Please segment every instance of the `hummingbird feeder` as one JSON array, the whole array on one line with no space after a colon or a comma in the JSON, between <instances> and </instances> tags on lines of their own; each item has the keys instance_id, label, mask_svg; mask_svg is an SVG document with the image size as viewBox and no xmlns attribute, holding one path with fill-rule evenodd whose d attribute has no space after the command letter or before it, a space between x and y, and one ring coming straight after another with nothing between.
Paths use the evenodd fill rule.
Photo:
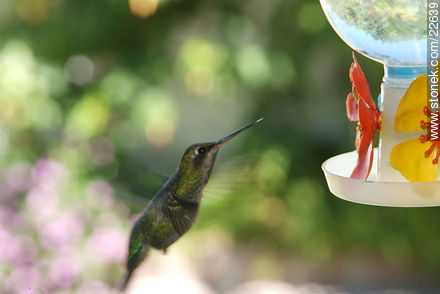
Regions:
<instances>
[{"instance_id":1,"label":"hummingbird feeder","mask_svg":"<svg viewBox=\"0 0 440 294\"><path fill-rule=\"evenodd\" d=\"M439 74L439 0L319 0L328 20L341 39L357 52L384 65L384 75L377 107L372 98L367 80L355 56L349 74L353 87L346 100L347 114L349 120L358 122L355 141L356 151L340 154L325 161L322 166L330 191L336 196L349 201L377 206L411 207L440 206L439 158L440 154L439 102L438 98ZM373 147L376 132L380 132L378 149Z\"/></svg>"}]
</instances>

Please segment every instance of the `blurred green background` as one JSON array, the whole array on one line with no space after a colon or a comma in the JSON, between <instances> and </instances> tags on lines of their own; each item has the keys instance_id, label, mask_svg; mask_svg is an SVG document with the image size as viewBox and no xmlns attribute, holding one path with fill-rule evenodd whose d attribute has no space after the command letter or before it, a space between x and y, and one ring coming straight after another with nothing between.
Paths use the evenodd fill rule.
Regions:
<instances>
[{"instance_id":1,"label":"blurred green background","mask_svg":"<svg viewBox=\"0 0 440 294\"><path fill-rule=\"evenodd\" d=\"M264 121L225 146L219 154L212 179L206 190L199 219L194 229L170 248L170 255L154 255L150 264L137 275L137 281L149 290L156 281L160 287L167 287L168 265L200 291L180 293L260 293L249 288L269 289L267 293L358 293L396 289L403 291L428 292L437 290L440 264L438 208L410 209L369 207L342 201L329 193L321 169L322 162L331 156L353 150L355 126L345 117L345 98L352 88L347 75L352 53L327 23L318 1L148 0L115 1L2 0L0 7L0 293L109 293L122 277L128 233L135 214L139 213L176 167L182 152L191 143L214 140L262 116ZM358 56L376 98L383 73L381 65ZM165 280L154 280L144 277L161 277Z\"/></svg>"}]
</instances>

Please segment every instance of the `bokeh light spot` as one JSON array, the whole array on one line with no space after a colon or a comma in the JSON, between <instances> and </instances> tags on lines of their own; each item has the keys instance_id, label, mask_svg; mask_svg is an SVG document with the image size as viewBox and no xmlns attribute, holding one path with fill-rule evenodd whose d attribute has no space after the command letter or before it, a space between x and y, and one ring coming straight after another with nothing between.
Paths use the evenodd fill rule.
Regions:
<instances>
[{"instance_id":1,"label":"bokeh light spot","mask_svg":"<svg viewBox=\"0 0 440 294\"><path fill-rule=\"evenodd\" d=\"M314 182L309 179L305 178L306 179L299 179L289 187L287 194L287 201L291 208L306 214L310 214L311 215L316 212L318 206L324 193L323 189L319 185L318 183Z\"/></svg>"},{"instance_id":2,"label":"bokeh light spot","mask_svg":"<svg viewBox=\"0 0 440 294\"><path fill-rule=\"evenodd\" d=\"M86 189L85 194L86 198L85 203L86 201L87 206L96 209L102 209L106 210L114 205L114 190L112 186L107 182L102 180L97 180L99 181L94 181L89 184Z\"/></svg>"},{"instance_id":3,"label":"bokeh light spot","mask_svg":"<svg viewBox=\"0 0 440 294\"><path fill-rule=\"evenodd\" d=\"M119 230L111 229L100 229L94 231L92 235L88 241L91 248L94 252L95 256L99 257L105 261L122 261L125 257L125 253L127 249L127 245L125 233ZM111 246L108 245L111 244Z\"/></svg>"},{"instance_id":4,"label":"bokeh light spot","mask_svg":"<svg viewBox=\"0 0 440 294\"><path fill-rule=\"evenodd\" d=\"M106 75L101 84L100 89L102 92L104 98L112 104L117 105L125 103L132 98L135 93L140 82L136 76L132 73L126 70L117 69Z\"/></svg>"},{"instance_id":5,"label":"bokeh light spot","mask_svg":"<svg viewBox=\"0 0 440 294\"><path fill-rule=\"evenodd\" d=\"M35 128L40 130L49 129L56 127L61 125L62 121L62 111L59 106L55 101L47 99L41 97L41 99L34 99L28 104L31 109L28 113L29 113L29 117L32 124Z\"/></svg>"},{"instance_id":6,"label":"bokeh light spot","mask_svg":"<svg viewBox=\"0 0 440 294\"><path fill-rule=\"evenodd\" d=\"M0 72L2 73L0 76L0 89L2 89L2 97L19 98L26 98L31 94L35 87L36 80L35 71L35 60L32 52L27 44L21 41L9 41L0 53Z\"/></svg>"},{"instance_id":7,"label":"bokeh light spot","mask_svg":"<svg viewBox=\"0 0 440 294\"><path fill-rule=\"evenodd\" d=\"M68 118L67 129L69 136L76 138L89 138L98 134L104 130L108 123L109 109L106 103L104 103L97 95L90 94L79 101L72 110Z\"/></svg>"},{"instance_id":8,"label":"bokeh light spot","mask_svg":"<svg viewBox=\"0 0 440 294\"><path fill-rule=\"evenodd\" d=\"M57 256L51 261L47 278L50 286L56 288L69 288L75 283L78 278L81 271L81 265L79 262L80 259L76 256L72 256L67 254L64 254Z\"/></svg>"},{"instance_id":9,"label":"bokeh light spot","mask_svg":"<svg viewBox=\"0 0 440 294\"><path fill-rule=\"evenodd\" d=\"M94 65L92 61L86 56L80 55L71 56L67 61L65 65L65 71L68 78L71 82L79 86L83 86L93 79L94 71Z\"/></svg>"},{"instance_id":10,"label":"bokeh light spot","mask_svg":"<svg viewBox=\"0 0 440 294\"><path fill-rule=\"evenodd\" d=\"M47 0L19 0L16 5L17 13L20 18L29 23L33 24L37 24L43 22L47 18L49 7Z\"/></svg>"},{"instance_id":11,"label":"bokeh light spot","mask_svg":"<svg viewBox=\"0 0 440 294\"><path fill-rule=\"evenodd\" d=\"M145 135L148 142L154 146L159 147L163 147L168 145L173 141L175 132L175 125L177 121L178 111L177 106L173 98L165 91L158 89L147 89L137 99L135 109L134 107L132 115L139 128L141 128Z\"/></svg>"},{"instance_id":12,"label":"bokeh light spot","mask_svg":"<svg viewBox=\"0 0 440 294\"><path fill-rule=\"evenodd\" d=\"M187 68L200 68L216 70L224 63L227 57L227 53L223 47L219 46L201 38L191 38L185 42L182 48L180 53L183 60Z\"/></svg>"},{"instance_id":13,"label":"bokeh light spot","mask_svg":"<svg viewBox=\"0 0 440 294\"><path fill-rule=\"evenodd\" d=\"M207 94L211 91L213 86L214 78L211 71L203 69L192 69L187 72L185 79L185 86L188 91L197 96L202 96Z\"/></svg>"},{"instance_id":14,"label":"bokeh light spot","mask_svg":"<svg viewBox=\"0 0 440 294\"><path fill-rule=\"evenodd\" d=\"M156 12L158 6L159 0L129 0L129 5L130 9L133 14L142 18L146 18L152 15Z\"/></svg>"},{"instance_id":15,"label":"bokeh light spot","mask_svg":"<svg viewBox=\"0 0 440 294\"><path fill-rule=\"evenodd\" d=\"M95 139L90 142L89 149L89 153L90 159L93 164L97 166L103 166L109 164L114 161L115 155L115 147L112 141L104 137L100 137Z\"/></svg>"},{"instance_id":16,"label":"bokeh light spot","mask_svg":"<svg viewBox=\"0 0 440 294\"><path fill-rule=\"evenodd\" d=\"M1 100L2 107L0 107L0 121L1 121L10 127L17 129L24 127L28 125L30 120L29 115L30 117L30 112L29 105L24 101L20 99L14 99L6 98Z\"/></svg>"},{"instance_id":17,"label":"bokeh light spot","mask_svg":"<svg viewBox=\"0 0 440 294\"><path fill-rule=\"evenodd\" d=\"M55 96L62 96L67 92L68 88L68 81L64 73L63 67L59 65L47 64L40 64L38 67L38 77L39 75L38 83L39 83L38 87L45 89L46 93Z\"/></svg>"},{"instance_id":18,"label":"bokeh light spot","mask_svg":"<svg viewBox=\"0 0 440 294\"><path fill-rule=\"evenodd\" d=\"M286 206L279 198L271 196L273 197L267 197L260 201L257 208L257 215L260 221L264 224L270 227L275 227L281 225L285 218L286 212Z\"/></svg>"},{"instance_id":19,"label":"bokeh light spot","mask_svg":"<svg viewBox=\"0 0 440 294\"><path fill-rule=\"evenodd\" d=\"M154 120L146 124L145 134L148 142L153 145L160 148L169 145L173 141L175 130L174 124L169 120L164 118L159 120Z\"/></svg>"},{"instance_id":20,"label":"bokeh light spot","mask_svg":"<svg viewBox=\"0 0 440 294\"><path fill-rule=\"evenodd\" d=\"M139 294L148 292L155 293L181 293L204 294L214 294L207 285L197 280L188 278L183 276L157 276L152 276L139 278L136 282L129 286L128 293L131 294Z\"/></svg>"},{"instance_id":21,"label":"bokeh light spot","mask_svg":"<svg viewBox=\"0 0 440 294\"><path fill-rule=\"evenodd\" d=\"M250 85L253 86L261 86L265 84L269 80L271 72L270 64L264 51L260 46L256 45L248 45L243 47L238 51L237 62L238 71L242 79Z\"/></svg>"},{"instance_id":22,"label":"bokeh light spot","mask_svg":"<svg viewBox=\"0 0 440 294\"><path fill-rule=\"evenodd\" d=\"M288 168L290 163L290 156L287 151L280 147L274 147L265 151L257 167L257 175L258 183L262 188L270 190L279 187L283 187L287 177Z\"/></svg>"},{"instance_id":23,"label":"bokeh light spot","mask_svg":"<svg viewBox=\"0 0 440 294\"><path fill-rule=\"evenodd\" d=\"M271 62L273 70L271 81L272 86L280 88L287 87L291 86L294 81L296 77L296 71L292 59L287 54L278 52L271 57Z\"/></svg>"},{"instance_id":24,"label":"bokeh light spot","mask_svg":"<svg viewBox=\"0 0 440 294\"><path fill-rule=\"evenodd\" d=\"M183 45L180 51L179 61L177 64L181 74L183 75L185 88L192 94L196 96L204 96L211 93L218 80L223 78L224 76L223 66L228 57L228 54L224 47L220 46L202 38L189 38ZM222 82L226 89L231 87L223 80ZM219 88L217 91L221 91Z\"/></svg>"}]
</instances>

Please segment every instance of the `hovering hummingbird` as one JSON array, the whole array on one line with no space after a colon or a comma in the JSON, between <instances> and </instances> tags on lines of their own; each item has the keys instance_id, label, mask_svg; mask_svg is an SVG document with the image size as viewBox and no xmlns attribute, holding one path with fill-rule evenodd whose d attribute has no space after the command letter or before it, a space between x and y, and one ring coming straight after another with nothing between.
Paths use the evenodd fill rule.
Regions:
<instances>
[{"instance_id":1,"label":"hovering hummingbird","mask_svg":"<svg viewBox=\"0 0 440 294\"><path fill-rule=\"evenodd\" d=\"M214 142L194 144L188 147L181 158L179 165L176 171L152 199L137 220L132 228L129 243L129 249L126 267L128 271L122 287L123 291L126 288L133 272L141 263L146 257L148 252L151 247L166 252L167 248L189 230L195 222L197 218L203 190L209 180L215 161L218 151L224 144L243 131L251 127L262 120L262 118L254 122L248 124L227 136Z\"/></svg>"}]
</instances>

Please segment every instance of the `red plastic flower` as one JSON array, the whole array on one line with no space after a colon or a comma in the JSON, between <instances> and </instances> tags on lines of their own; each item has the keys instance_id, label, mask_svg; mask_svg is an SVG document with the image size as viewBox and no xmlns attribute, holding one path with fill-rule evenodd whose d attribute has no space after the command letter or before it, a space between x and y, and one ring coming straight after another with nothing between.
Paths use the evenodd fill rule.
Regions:
<instances>
[{"instance_id":1,"label":"red plastic flower","mask_svg":"<svg viewBox=\"0 0 440 294\"><path fill-rule=\"evenodd\" d=\"M352 121L358 121L355 144L358 154L357 164L351 175L351 178L361 179L366 180L371 170L373 159L373 144L376 131L381 129L380 114L372 98L369 86L364 74L361 69L353 52L353 62L350 68L349 76L352 83L352 92L348 94L346 102L347 118Z\"/></svg>"},{"instance_id":2,"label":"red plastic flower","mask_svg":"<svg viewBox=\"0 0 440 294\"><path fill-rule=\"evenodd\" d=\"M428 157L435 149L436 151L435 156L433 160L432 159L432 164L437 164L439 163L440 153L440 142L437 138L437 140L433 140L433 138L431 138L431 132L428 132L428 134L420 136L420 140L423 142L431 141L431 145L428 150L425 151L425 156ZM428 117L435 117L436 120L440 114L438 110L435 115L431 115L434 114L429 110L427 106L425 106L424 109L424 114ZM431 126L431 122L427 122L423 119L420 123L421 128L424 129L432 128ZM438 120L434 123L438 124Z\"/></svg>"}]
</instances>

